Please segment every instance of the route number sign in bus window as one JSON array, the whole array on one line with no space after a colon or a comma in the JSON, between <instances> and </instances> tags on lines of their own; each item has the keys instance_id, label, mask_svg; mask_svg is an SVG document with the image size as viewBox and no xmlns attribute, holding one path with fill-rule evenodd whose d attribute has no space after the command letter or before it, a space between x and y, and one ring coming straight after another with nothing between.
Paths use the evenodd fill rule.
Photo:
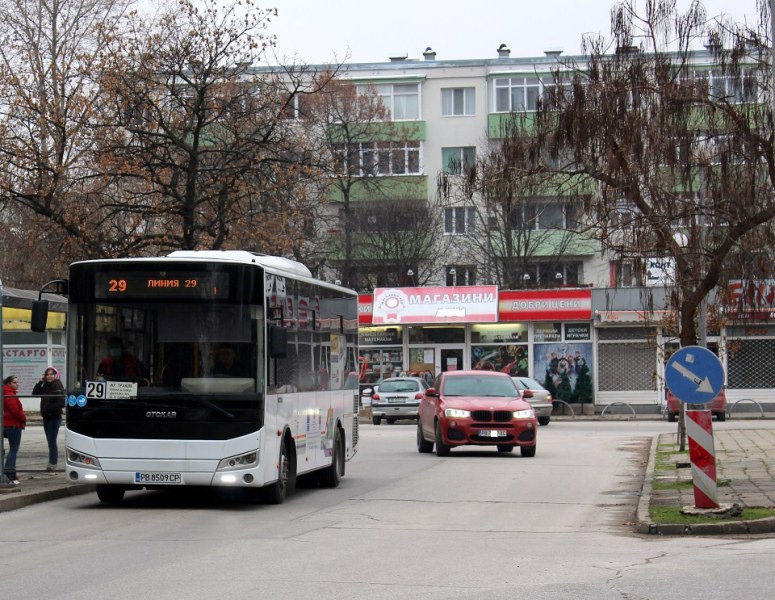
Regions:
<instances>
[{"instance_id":1,"label":"route number sign in bus window","mask_svg":"<svg viewBox=\"0 0 775 600\"><path fill-rule=\"evenodd\" d=\"M229 274L224 272L156 272L134 271L130 272L112 272L97 273L94 294L97 299L115 298L120 299L186 298L209 299L213 298L226 299L229 295Z\"/></svg>"}]
</instances>

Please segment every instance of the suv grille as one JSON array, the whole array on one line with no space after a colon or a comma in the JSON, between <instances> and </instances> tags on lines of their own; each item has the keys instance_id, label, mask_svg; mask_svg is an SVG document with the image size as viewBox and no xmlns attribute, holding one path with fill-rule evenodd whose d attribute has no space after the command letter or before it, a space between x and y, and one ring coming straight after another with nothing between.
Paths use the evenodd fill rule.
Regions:
<instances>
[{"instance_id":1,"label":"suv grille","mask_svg":"<svg viewBox=\"0 0 775 600\"><path fill-rule=\"evenodd\" d=\"M474 421L483 423L494 422L510 422L513 417L513 413L510 411L480 411L472 411L471 416Z\"/></svg>"}]
</instances>

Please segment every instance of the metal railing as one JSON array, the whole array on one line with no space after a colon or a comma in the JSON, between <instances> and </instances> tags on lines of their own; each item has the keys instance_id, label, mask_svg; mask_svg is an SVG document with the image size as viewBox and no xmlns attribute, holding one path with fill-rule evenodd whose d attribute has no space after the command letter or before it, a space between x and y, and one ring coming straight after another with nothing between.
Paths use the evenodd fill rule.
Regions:
<instances>
[{"instance_id":1,"label":"metal railing","mask_svg":"<svg viewBox=\"0 0 775 600\"><path fill-rule=\"evenodd\" d=\"M632 412L633 417L637 418L637 414L635 410L629 403L621 401L611 403L607 404L603 409L600 414L601 417L604 416L609 407L616 406L624 406L630 409Z\"/></svg>"},{"instance_id":2,"label":"metal railing","mask_svg":"<svg viewBox=\"0 0 775 600\"><path fill-rule=\"evenodd\" d=\"M755 404L758 408L760 412L760 417L763 418L765 417L764 410L761 404L757 401L753 399L749 398L746 398L738 400L731 405L727 407L727 413L728 417L731 417L732 411L738 404L743 403L751 403Z\"/></svg>"}]
</instances>

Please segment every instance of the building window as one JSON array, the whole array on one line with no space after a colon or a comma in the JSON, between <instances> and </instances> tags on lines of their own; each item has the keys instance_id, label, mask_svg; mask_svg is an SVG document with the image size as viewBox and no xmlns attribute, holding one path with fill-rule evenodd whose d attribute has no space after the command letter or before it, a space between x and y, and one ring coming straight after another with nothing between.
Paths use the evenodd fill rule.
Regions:
<instances>
[{"instance_id":1,"label":"building window","mask_svg":"<svg viewBox=\"0 0 775 600\"><path fill-rule=\"evenodd\" d=\"M581 278L581 263L575 262L558 264L552 263L538 263L533 265L529 265L522 275L522 282L524 287L547 288L551 288L563 286L578 286Z\"/></svg>"},{"instance_id":2,"label":"building window","mask_svg":"<svg viewBox=\"0 0 775 600\"><path fill-rule=\"evenodd\" d=\"M446 267L445 272L446 286L455 286L476 285L476 270L475 266L467 265L451 265Z\"/></svg>"},{"instance_id":3,"label":"building window","mask_svg":"<svg viewBox=\"0 0 775 600\"><path fill-rule=\"evenodd\" d=\"M539 265L538 270L539 282L544 287L575 286L579 283L579 263L567 263L569 264L549 265Z\"/></svg>"},{"instance_id":4,"label":"building window","mask_svg":"<svg viewBox=\"0 0 775 600\"><path fill-rule=\"evenodd\" d=\"M543 198L527 199L513 210L511 214L511 228L517 230L574 230L578 228L579 220L577 205L564 199L547 197Z\"/></svg>"},{"instance_id":5,"label":"building window","mask_svg":"<svg viewBox=\"0 0 775 600\"><path fill-rule=\"evenodd\" d=\"M475 159L475 147L452 147L450 148L442 148L442 164L445 173L459 175L469 170L474 165Z\"/></svg>"},{"instance_id":6,"label":"building window","mask_svg":"<svg viewBox=\"0 0 775 600\"><path fill-rule=\"evenodd\" d=\"M708 80L709 94L712 99L717 100L724 100L734 104L758 102L760 94L760 87L756 78L751 72L742 72L739 78L725 74L718 70L712 70L704 75Z\"/></svg>"},{"instance_id":7,"label":"building window","mask_svg":"<svg viewBox=\"0 0 775 600\"><path fill-rule=\"evenodd\" d=\"M420 118L420 89L419 84L414 83L410 84L380 84L372 86L376 93L381 99L385 107L389 112L392 119L396 121L409 120L416 120Z\"/></svg>"},{"instance_id":8,"label":"building window","mask_svg":"<svg viewBox=\"0 0 775 600\"><path fill-rule=\"evenodd\" d=\"M542 92L541 80L536 77L513 77L515 78L494 79L495 93L495 112L509 112L536 111L539 98Z\"/></svg>"},{"instance_id":9,"label":"building window","mask_svg":"<svg viewBox=\"0 0 775 600\"><path fill-rule=\"evenodd\" d=\"M476 230L476 209L473 207L457 207L455 208L449 208L445 209L445 235L456 235L473 234Z\"/></svg>"},{"instance_id":10,"label":"building window","mask_svg":"<svg viewBox=\"0 0 775 600\"><path fill-rule=\"evenodd\" d=\"M343 144L338 145L333 149L338 172L343 175L348 174L355 176L421 174L420 141L400 142L356 143L347 145Z\"/></svg>"},{"instance_id":11,"label":"building window","mask_svg":"<svg viewBox=\"0 0 775 600\"><path fill-rule=\"evenodd\" d=\"M641 274L643 270L642 265L637 259L623 259L618 261L613 261L609 263L610 273L611 274L610 281L612 287L636 287L640 285L641 279Z\"/></svg>"},{"instance_id":12,"label":"building window","mask_svg":"<svg viewBox=\"0 0 775 600\"><path fill-rule=\"evenodd\" d=\"M475 88L470 87L464 88L444 88L441 90L442 98L442 116L446 117L453 116L471 116L475 115Z\"/></svg>"}]
</instances>

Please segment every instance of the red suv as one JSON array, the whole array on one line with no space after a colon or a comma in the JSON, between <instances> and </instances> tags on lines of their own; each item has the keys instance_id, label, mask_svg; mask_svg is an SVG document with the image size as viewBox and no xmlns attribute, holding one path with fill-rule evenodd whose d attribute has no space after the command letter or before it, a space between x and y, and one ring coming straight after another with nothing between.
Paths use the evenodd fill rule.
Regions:
<instances>
[{"instance_id":1,"label":"red suv","mask_svg":"<svg viewBox=\"0 0 775 600\"><path fill-rule=\"evenodd\" d=\"M684 408L693 409L698 409L703 408L711 411L718 421L726 421L726 413L727 403L724 389L723 388L715 399L708 403L702 404L689 404ZM668 421L672 422L676 421L679 411L680 402L668 389L667 394L666 413Z\"/></svg>"},{"instance_id":2,"label":"red suv","mask_svg":"<svg viewBox=\"0 0 775 600\"><path fill-rule=\"evenodd\" d=\"M532 457L536 454L538 422L534 410L530 404L521 398L520 392L508 374L492 371L472 370L468 371L449 371L442 373L436 381L437 387L428 388L420 402L417 429L417 448L420 453L431 452L435 448L437 456L447 456L452 448L465 445L495 446L500 453L511 453L515 447L519 447L522 456Z\"/></svg>"}]
</instances>

